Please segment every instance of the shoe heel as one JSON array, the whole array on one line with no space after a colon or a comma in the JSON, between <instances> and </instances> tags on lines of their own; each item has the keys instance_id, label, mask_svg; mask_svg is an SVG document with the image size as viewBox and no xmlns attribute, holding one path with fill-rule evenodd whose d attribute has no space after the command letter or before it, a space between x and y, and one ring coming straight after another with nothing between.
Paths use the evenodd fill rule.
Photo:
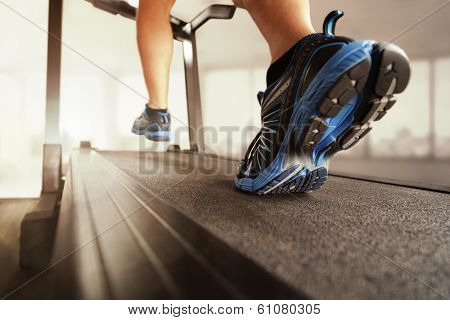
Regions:
<instances>
[{"instance_id":1,"label":"shoe heel","mask_svg":"<svg viewBox=\"0 0 450 320\"><path fill-rule=\"evenodd\" d=\"M396 102L394 95L403 92L406 88L409 82L411 71L408 57L402 49L395 45L390 43L380 43L375 45L372 54L377 66L375 70L375 82L373 83L372 92L368 92L370 98L358 123L353 124L339 140L339 146L341 150L346 150L352 147L364 137L372 128L372 123L381 120L385 115L389 109L391 109Z\"/></svg>"},{"instance_id":2,"label":"shoe heel","mask_svg":"<svg viewBox=\"0 0 450 320\"><path fill-rule=\"evenodd\" d=\"M397 46L391 43L379 43L374 49L374 51L379 51L380 61L374 90L375 94L381 97L400 93L404 91L409 82L411 70L409 60L405 52Z\"/></svg>"}]
</instances>

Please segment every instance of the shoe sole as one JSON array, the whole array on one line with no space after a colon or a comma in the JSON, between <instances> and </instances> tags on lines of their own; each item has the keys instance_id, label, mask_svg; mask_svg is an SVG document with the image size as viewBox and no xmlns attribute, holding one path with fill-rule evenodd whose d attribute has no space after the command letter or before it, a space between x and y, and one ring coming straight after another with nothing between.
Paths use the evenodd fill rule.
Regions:
<instances>
[{"instance_id":1,"label":"shoe sole","mask_svg":"<svg viewBox=\"0 0 450 320\"><path fill-rule=\"evenodd\" d=\"M136 130L132 129L132 133L133 133L137 135L143 135L147 138L145 139L156 142L161 142L170 141L170 139L171 133L168 131L150 132L144 129L145 130Z\"/></svg>"},{"instance_id":2,"label":"shoe sole","mask_svg":"<svg viewBox=\"0 0 450 320\"><path fill-rule=\"evenodd\" d=\"M316 107L316 112L307 125L297 147L301 149L304 156L303 163L292 166L284 171L255 193L260 194L282 194L294 192L308 192L320 189L326 182L328 174L327 165L328 159L337 152L351 148L365 136L372 128L372 123L381 120L396 101L394 95L404 91L409 81L410 75L410 68L407 56L400 48L392 44L373 44L370 56L346 70L328 90ZM299 172L295 174L286 174L290 172ZM298 139L293 136L289 139Z\"/></svg>"}]
</instances>

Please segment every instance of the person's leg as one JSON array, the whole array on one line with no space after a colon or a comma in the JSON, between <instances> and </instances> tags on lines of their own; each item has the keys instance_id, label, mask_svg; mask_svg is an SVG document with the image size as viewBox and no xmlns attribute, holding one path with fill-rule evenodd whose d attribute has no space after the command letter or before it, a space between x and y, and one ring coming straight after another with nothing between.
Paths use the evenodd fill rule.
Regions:
<instances>
[{"instance_id":1,"label":"person's leg","mask_svg":"<svg viewBox=\"0 0 450 320\"><path fill-rule=\"evenodd\" d=\"M168 92L169 74L173 51L173 36L169 18L170 12L176 0L141 0L139 6L137 17L137 40L146 84L149 96L149 102L148 107L155 109L166 109L168 105Z\"/></svg>"},{"instance_id":2,"label":"person's leg","mask_svg":"<svg viewBox=\"0 0 450 320\"><path fill-rule=\"evenodd\" d=\"M297 42L305 36L315 32L311 22L310 13L310 7L309 0L285 0L281 1L265 0L234 0L236 6L246 9L250 14L269 45L270 50L273 62L280 58L286 52Z\"/></svg>"},{"instance_id":3,"label":"person's leg","mask_svg":"<svg viewBox=\"0 0 450 320\"><path fill-rule=\"evenodd\" d=\"M149 101L146 105L144 112L135 121L132 128L132 132L138 135L145 135L146 138L153 141L166 141L170 140L170 115L167 111L168 105L168 97L169 75L173 52L173 36L170 21L170 12L176 0L141 0L139 5L137 17L137 39L145 81L148 91Z\"/></svg>"}]
</instances>

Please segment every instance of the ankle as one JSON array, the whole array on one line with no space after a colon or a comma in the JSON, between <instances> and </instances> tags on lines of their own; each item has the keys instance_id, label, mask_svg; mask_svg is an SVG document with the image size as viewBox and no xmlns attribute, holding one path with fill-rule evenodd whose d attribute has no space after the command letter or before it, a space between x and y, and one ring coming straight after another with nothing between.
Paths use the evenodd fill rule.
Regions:
<instances>
[{"instance_id":1,"label":"ankle","mask_svg":"<svg viewBox=\"0 0 450 320\"><path fill-rule=\"evenodd\" d=\"M279 38L278 41L271 44L270 45L271 59L272 57L271 63L273 63L279 59L295 45L299 41L305 37L315 33L314 27L310 26L306 26L294 32L289 35L287 35L283 38Z\"/></svg>"},{"instance_id":2,"label":"ankle","mask_svg":"<svg viewBox=\"0 0 450 320\"><path fill-rule=\"evenodd\" d=\"M166 112L168 108L167 108L166 104L161 104L153 102L155 101L150 100L149 101L146 105L146 109L158 111L162 112Z\"/></svg>"},{"instance_id":3,"label":"ankle","mask_svg":"<svg viewBox=\"0 0 450 320\"><path fill-rule=\"evenodd\" d=\"M168 112L167 108L165 109L161 109L149 108L150 107L146 106L145 111L146 116L150 117L158 115L156 114L166 113Z\"/></svg>"}]
</instances>

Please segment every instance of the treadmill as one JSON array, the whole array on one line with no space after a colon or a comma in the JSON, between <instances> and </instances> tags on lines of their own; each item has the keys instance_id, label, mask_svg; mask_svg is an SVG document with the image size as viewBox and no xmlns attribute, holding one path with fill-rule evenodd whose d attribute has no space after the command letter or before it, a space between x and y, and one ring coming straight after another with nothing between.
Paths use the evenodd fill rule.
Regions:
<instances>
[{"instance_id":1,"label":"treadmill","mask_svg":"<svg viewBox=\"0 0 450 320\"><path fill-rule=\"evenodd\" d=\"M344 177L331 176L323 189L311 194L264 196L249 195L235 190L232 182L238 161L204 153L204 139L195 132L202 122L195 40L195 31L210 19L232 19L235 7L216 5L205 9L190 23L171 17L174 38L186 45L185 60L191 148L187 152L174 148L167 152L116 152L95 150L88 141L72 152L54 225L54 237L51 241L48 265L39 267L46 272L30 284L15 291L7 298L116 299L150 299L181 298L226 299L230 298L287 299L447 299L450 277L450 198L448 192L430 190ZM124 1L89 0L96 8L133 19L137 9Z\"/></svg>"}]
</instances>

